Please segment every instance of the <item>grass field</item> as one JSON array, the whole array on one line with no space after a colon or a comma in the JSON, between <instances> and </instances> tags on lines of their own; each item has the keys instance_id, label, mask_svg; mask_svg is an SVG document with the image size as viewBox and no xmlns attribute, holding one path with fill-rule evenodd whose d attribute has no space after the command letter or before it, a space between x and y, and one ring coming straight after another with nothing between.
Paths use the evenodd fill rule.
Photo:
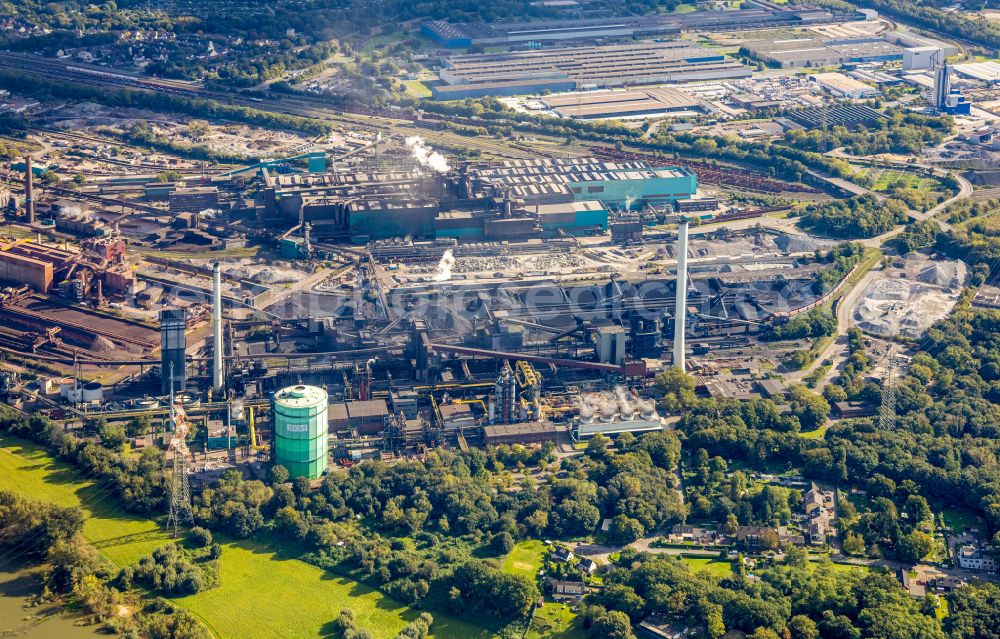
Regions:
<instances>
[{"instance_id":1,"label":"grass field","mask_svg":"<svg viewBox=\"0 0 1000 639\"><path fill-rule=\"evenodd\" d=\"M829 424L824 424L824 425L814 430L810 431L800 432L799 435L800 436L807 439L820 439L824 438L826 432L829 427Z\"/></svg>"},{"instance_id":2,"label":"grass field","mask_svg":"<svg viewBox=\"0 0 1000 639\"><path fill-rule=\"evenodd\" d=\"M196 614L220 637L246 639L268 639L279 636L287 639L320 637L331 634L330 622L346 607L355 612L358 625L371 631L375 639L392 639L406 623L420 613L370 588L295 559L281 557L268 547L251 540L223 544L220 587L176 600L182 605ZM433 636L439 639L488 639L492 633L480 627L432 611L435 620Z\"/></svg>"},{"instance_id":3,"label":"grass field","mask_svg":"<svg viewBox=\"0 0 1000 639\"><path fill-rule=\"evenodd\" d=\"M80 506L85 512L84 536L109 559L119 566L133 563L159 546L169 542L169 537L155 521L127 513L107 490L90 482L80 482L80 474L69 465L53 459L40 447L32 443L5 435L0 435L0 488L17 492L29 498L65 506Z\"/></svg>"},{"instance_id":4,"label":"grass field","mask_svg":"<svg viewBox=\"0 0 1000 639\"><path fill-rule=\"evenodd\" d=\"M883 169L867 169L866 174L874 171L878 174L872 186L872 190L877 191L885 191L891 188L934 189L939 186L937 181L908 172Z\"/></svg>"},{"instance_id":5,"label":"grass field","mask_svg":"<svg viewBox=\"0 0 1000 639\"><path fill-rule=\"evenodd\" d=\"M504 559L502 569L507 574L520 574L532 578L536 575L543 564L543 556L546 548L543 542L539 540L526 540L516 544L513 549Z\"/></svg>"},{"instance_id":6,"label":"grass field","mask_svg":"<svg viewBox=\"0 0 1000 639\"><path fill-rule=\"evenodd\" d=\"M576 615L569 605L546 600L544 606L536 609L528 630L525 635L525 639L583 639L587 636L582 628L575 623Z\"/></svg>"},{"instance_id":7,"label":"grass field","mask_svg":"<svg viewBox=\"0 0 1000 639\"><path fill-rule=\"evenodd\" d=\"M829 570L836 572L849 572L857 570L858 571L867 572L871 569L867 566L853 565L849 564L835 563L829 563ZM810 566L814 569L819 566L819 562L810 562Z\"/></svg>"},{"instance_id":8,"label":"grass field","mask_svg":"<svg viewBox=\"0 0 1000 639\"><path fill-rule=\"evenodd\" d=\"M407 80L402 83L406 86L408 94L418 98L428 98L432 96L432 92L422 80Z\"/></svg>"},{"instance_id":9,"label":"grass field","mask_svg":"<svg viewBox=\"0 0 1000 639\"><path fill-rule=\"evenodd\" d=\"M732 566L731 562L705 557L682 557L683 563L687 564L692 571L697 572L707 572L712 575L718 577L726 577L733 574Z\"/></svg>"},{"instance_id":10,"label":"grass field","mask_svg":"<svg viewBox=\"0 0 1000 639\"><path fill-rule=\"evenodd\" d=\"M945 521L945 525L954 532L961 533L970 528L977 528L982 530L984 526L981 520L971 513L959 509L951 508L943 508L940 512Z\"/></svg>"},{"instance_id":11,"label":"grass field","mask_svg":"<svg viewBox=\"0 0 1000 639\"><path fill-rule=\"evenodd\" d=\"M222 543L221 587L177 600L180 604L192 611L222 639L314 638L331 634L327 626L344 607L353 609L360 625L371 630L376 639L392 639L405 624L419 613L371 588L292 558L281 557L264 545L250 541ZM118 566L131 564L171 540L155 521L126 513L104 488L82 478L77 469L51 458L40 446L0 434L0 489L12 490L31 498L61 505L82 507L86 515L84 536ZM435 612L434 635L437 639L489 639L494 633L479 626Z\"/></svg>"}]
</instances>

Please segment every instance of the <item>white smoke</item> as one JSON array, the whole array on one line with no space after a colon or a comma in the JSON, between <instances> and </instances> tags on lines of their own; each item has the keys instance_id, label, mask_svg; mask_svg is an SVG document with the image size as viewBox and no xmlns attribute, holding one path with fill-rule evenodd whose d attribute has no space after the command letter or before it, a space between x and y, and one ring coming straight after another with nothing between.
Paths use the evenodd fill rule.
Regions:
<instances>
[{"instance_id":1,"label":"white smoke","mask_svg":"<svg viewBox=\"0 0 1000 639\"><path fill-rule=\"evenodd\" d=\"M617 414L622 419L632 419L636 412L647 418L655 414L656 405L655 400L641 398L633 391L617 385L611 392L596 392L582 395L575 397L575 403L581 417L585 422L597 415L610 422Z\"/></svg>"},{"instance_id":2,"label":"white smoke","mask_svg":"<svg viewBox=\"0 0 1000 639\"><path fill-rule=\"evenodd\" d=\"M411 149L412 156L421 165L429 168L439 173L445 173L449 171L450 167L445 157L438 152L433 150L425 144L424 140L418 136L409 136L404 141L407 147Z\"/></svg>"},{"instance_id":3,"label":"white smoke","mask_svg":"<svg viewBox=\"0 0 1000 639\"><path fill-rule=\"evenodd\" d=\"M205 219L210 219L215 217L219 214L218 210L211 208L206 208L208 209L200 210L198 214L200 218Z\"/></svg>"},{"instance_id":4,"label":"white smoke","mask_svg":"<svg viewBox=\"0 0 1000 639\"><path fill-rule=\"evenodd\" d=\"M76 217L88 220L93 219L93 213L87 208L75 203L60 205L60 216L66 218Z\"/></svg>"},{"instance_id":5,"label":"white smoke","mask_svg":"<svg viewBox=\"0 0 1000 639\"><path fill-rule=\"evenodd\" d=\"M440 260L438 266L438 272L433 276L432 281L437 282L445 282L450 280L452 276L452 270L455 264L455 258L451 249L445 251Z\"/></svg>"},{"instance_id":6,"label":"white smoke","mask_svg":"<svg viewBox=\"0 0 1000 639\"><path fill-rule=\"evenodd\" d=\"M617 400L619 412L623 415L630 415L635 412L634 405L634 395L631 396L622 386L615 386L614 393Z\"/></svg>"}]
</instances>

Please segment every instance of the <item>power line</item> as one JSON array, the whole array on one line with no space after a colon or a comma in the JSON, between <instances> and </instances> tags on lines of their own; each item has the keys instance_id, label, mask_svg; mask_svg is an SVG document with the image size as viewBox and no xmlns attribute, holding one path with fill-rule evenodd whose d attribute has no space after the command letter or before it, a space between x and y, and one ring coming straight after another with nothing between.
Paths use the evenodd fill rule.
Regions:
<instances>
[{"instance_id":1,"label":"power line","mask_svg":"<svg viewBox=\"0 0 1000 639\"><path fill-rule=\"evenodd\" d=\"M193 522L188 471L188 460L189 452L186 442L189 426L184 408L175 402L173 382L173 362L170 364L170 417L174 427L174 432L169 446L173 452L173 460L171 476L171 491L167 524L167 528L173 530L173 535L175 539L179 536L182 524Z\"/></svg>"},{"instance_id":2,"label":"power line","mask_svg":"<svg viewBox=\"0 0 1000 639\"><path fill-rule=\"evenodd\" d=\"M897 416L895 403L896 387L895 371L897 346L892 346L888 354L887 369L882 381L881 402L879 413L879 428L883 430L894 430Z\"/></svg>"}]
</instances>

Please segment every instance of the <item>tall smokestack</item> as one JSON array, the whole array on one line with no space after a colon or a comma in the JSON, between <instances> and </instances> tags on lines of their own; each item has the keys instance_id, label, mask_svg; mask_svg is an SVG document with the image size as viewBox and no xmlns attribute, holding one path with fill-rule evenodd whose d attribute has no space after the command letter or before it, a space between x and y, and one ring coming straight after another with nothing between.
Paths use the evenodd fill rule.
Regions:
<instances>
[{"instance_id":1,"label":"tall smokestack","mask_svg":"<svg viewBox=\"0 0 1000 639\"><path fill-rule=\"evenodd\" d=\"M685 370L685 338L687 282L688 224L683 218L678 225L678 243L676 293L676 300L674 324L674 338L673 365L683 371Z\"/></svg>"},{"instance_id":2,"label":"tall smokestack","mask_svg":"<svg viewBox=\"0 0 1000 639\"><path fill-rule=\"evenodd\" d=\"M223 354L222 321L221 282L221 264L217 261L213 266L213 298L212 303L214 338L214 350L212 384L214 390L219 391L223 389Z\"/></svg>"},{"instance_id":3,"label":"tall smokestack","mask_svg":"<svg viewBox=\"0 0 1000 639\"><path fill-rule=\"evenodd\" d=\"M33 174L32 159L30 155L25 155L25 211L28 224L34 223L35 219L35 213L33 193Z\"/></svg>"}]
</instances>

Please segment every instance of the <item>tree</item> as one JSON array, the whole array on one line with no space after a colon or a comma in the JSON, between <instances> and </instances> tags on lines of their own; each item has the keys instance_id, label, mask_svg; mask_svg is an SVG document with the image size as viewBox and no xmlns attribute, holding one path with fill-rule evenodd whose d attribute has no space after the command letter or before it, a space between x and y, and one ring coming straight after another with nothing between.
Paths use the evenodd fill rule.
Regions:
<instances>
[{"instance_id":1,"label":"tree","mask_svg":"<svg viewBox=\"0 0 1000 639\"><path fill-rule=\"evenodd\" d=\"M121 451L128 439L125 428L119 424L104 424L100 430L101 443L107 448L117 451Z\"/></svg>"},{"instance_id":2,"label":"tree","mask_svg":"<svg viewBox=\"0 0 1000 639\"><path fill-rule=\"evenodd\" d=\"M815 622L807 616L803 615L795 615L789 620L788 627L792 639L819 639L819 631Z\"/></svg>"},{"instance_id":3,"label":"tree","mask_svg":"<svg viewBox=\"0 0 1000 639\"><path fill-rule=\"evenodd\" d=\"M857 556L863 556L865 552L865 545L863 537L858 533L851 531L847 531L844 535L842 542L842 549L845 554Z\"/></svg>"},{"instance_id":4,"label":"tree","mask_svg":"<svg viewBox=\"0 0 1000 639\"><path fill-rule=\"evenodd\" d=\"M723 617L723 610L721 604L706 603L705 619L706 627L708 634L711 639L717 639L726 633L726 628Z\"/></svg>"},{"instance_id":5,"label":"tree","mask_svg":"<svg viewBox=\"0 0 1000 639\"><path fill-rule=\"evenodd\" d=\"M697 399L694 392L695 385L694 378L675 366L655 376L655 386L661 394L661 404L668 412L677 413L684 409L694 405Z\"/></svg>"},{"instance_id":6,"label":"tree","mask_svg":"<svg viewBox=\"0 0 1000 639\"><path fill-rule=\"evenodd\" d=\"M592 639L634 639L630 619L625 613L618 611L609 611L596 618L588 632L588 636Z\"/></svg>"},{"instance_id":7,"label":"tree","mask_svg":"<svg viewBox=\"0 0 1000 639\"><path fill-rule=\"evenodd\" d=\"M603 459L607 457L610 440L602 434L598 433L591 438L587 445L585 452L586 455L594 459Z\"/></svg>"},{"instance_id":8,"label":"tree","mask_svg":"<svg viewBox=\"0 0 1000 639\"><path fill-rule=\"evenodd\" d=\"M501 531L494 536L492 542L492 546L495 553L499 556L505 556L513 550L515 543L511 534L506 531Z\"/></svg>"},{"instance_id":9,"label":"tree","mask_svg":"<svg viewBox=\"0 0 1000 639\"><path fill-rule=\"evenodd\" d=\"M281 484L286 483L289 479L289 471L283 465L277 464L273 464L269 470L269 479L271 484Z\"/></svg>"},{"instance_id":10,"label":"tree","mask_svg":"<svg viewBox=\"0 0 1000 639\"><path fill-rule=\"evenodd\" d=\"M640 539L645 533L645 529L641 522L623 514L619 514L613 518L609 530L609 539L614 543L620 545L626 545Z\"/></svg>"},{"instance_id":11,"label":"tree","mask_svg":"<svg viewBox=\"0 0 1000 639\"><path fill-rule=\"evenodd\" d=\"M900 537L896 547L898 560L909 563L917 563L932 551L934 546L934 541L932 537L923 531L918 530L914 530L909 533Z\"/></svg>"},{"instance_id":12,"label":"tree","mask_svg":"<svg viewBox=\"0 0 1000 639\"><path fill-rule=\"evenodd\" d=\"M87 543L79 543L72 541L60 541L51 547L48 554L48 561L51 567L49 575L49 585L52 590L63 593L72 592L77 585L86 577L98 573L102 568L103 562L95 549Z\"/></svg>"},{"instance_id":13,"label":"tree","mask_svg":"<svg viewBox=\"0 0 1000 639\"><path fill-rule=\"evenodd\" d=\"M735 535L738 529L739 523L737 518L735 514L731 513L727 516L726 522L722 525L722 532L729 536Z\"/></svg>"},{"instance_id":14,"label":"tree","mask_svg":"<svg viewBox=\"0 0 1000 639\"><path fill-rule=\"evenodd\" d=\"M149 432L152 426L152 420L150 416L146 414L142 414L134 417L129 421L126 427L126 431L129 437L135 437L142 436Z\"/></svg>"},{"instance_id":15,"label":"tree","mask_svg":"<svg viewBox=\"0 0 1000 639\"><path fill-rule=\"evenodd\" d=\"M162 183L177 182L183 179L183 175L177 171L171 170L166 170L158 173L156 177L156 181Z\"/></svg>"},{"instance_id":16,"label":"tree","mask_svg":"<svg viewBox=\"0 0 1000 639\"><path fill-rule=\"evenodd\" d=\"M799 385L789 387L790 407L791 413L798 417L801 428L805 431L812 431L822 426L827 420L830 410L830 404L820 395L808 390L805 386Z\"/></svg>"}]
</instances>

